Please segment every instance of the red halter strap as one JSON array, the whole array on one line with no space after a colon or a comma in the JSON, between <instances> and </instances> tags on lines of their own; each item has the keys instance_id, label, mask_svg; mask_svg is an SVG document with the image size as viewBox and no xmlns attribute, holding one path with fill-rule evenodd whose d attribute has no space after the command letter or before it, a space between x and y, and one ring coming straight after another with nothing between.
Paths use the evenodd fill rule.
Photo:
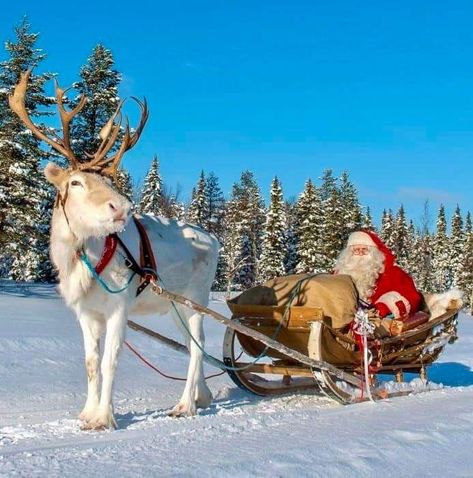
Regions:
<instances>
[{"instance_id":1,"label":"red halter strap","mask_svg":"<svg viewBox=\"0 0 473 478\"><path fill-rule=\"evenodd\" d=\"M111 234L106 237L104 247L101 258L95 267L95 270L98 275L100 275L109 263L113 256L116 250L118 242L116 234Z\"/></svg>"},{"instance_id":2,"label":"red halter strap","mask_svg":"<svg viewBox=\"0 0 473 478\"><path fill-rule=\"evenodd\" d=\"M100 275L110 262L119 244L127 256L127 267L142 278L136 294L137 296L149 285L151 281L157 279L157 271L156 262L148 236L144 227L134 215L133 217L134 221L140 236L140 266L136 261L126 246L117 234L111 234L106 237L103 251L100 259L95 267L96 274Z\"/></svg>"}]
</instances>

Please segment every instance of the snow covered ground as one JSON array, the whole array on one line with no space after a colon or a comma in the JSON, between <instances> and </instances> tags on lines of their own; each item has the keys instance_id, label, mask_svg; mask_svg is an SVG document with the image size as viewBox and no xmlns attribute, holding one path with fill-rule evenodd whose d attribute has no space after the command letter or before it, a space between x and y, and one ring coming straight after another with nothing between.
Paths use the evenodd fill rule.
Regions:
<instances>
[{"instance_id":1,"label":"snow covered ground","mask_svg":"<svg viewBox=\"0 0 473 478\"><path fill-rule=\"evenodd\" d=\"M179 398L184 383L164 379L141 363L126 349L122 352L115 389L115 402L119 431L81 432L76 417L85 400L86 378L83 366L82 338L78 324L51 286L0 282L0 476L76 476L99 477L118 476L246 477L255 476L273 477L422 476L473 476L473 320L466 313L460 316L459 341L447 348L440 361L431 367L429 377L436 382L445 384L443 389L417 395L378 402L343 406L312 394L260 399L237 389L225 374L208 382L216 398L212 407L193 418L171 419L166 414ZM187 357L129 330L128 340L167 373L185 376ZM207 349L220 357L223 327L206 318ZM181 340L169 317L139 319L143 324ZM225 312L223 302L213 301L210 306ZM207 373L216 372L209 366Z\"/></svg>"}]
</instances>

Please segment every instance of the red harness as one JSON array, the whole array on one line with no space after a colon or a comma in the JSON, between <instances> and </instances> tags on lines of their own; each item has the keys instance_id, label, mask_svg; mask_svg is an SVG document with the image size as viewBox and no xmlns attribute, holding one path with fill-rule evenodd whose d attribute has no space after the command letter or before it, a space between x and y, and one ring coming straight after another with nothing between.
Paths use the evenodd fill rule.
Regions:
<instances>
[{"instance_id":1,"label":"red harness","mask_svg":"<svg viewBox=\"0 0 473 478\"><path fill-rule=\"evenodd\" d=\"M98 275L100 275L109 263L115 253L118 243L116 234L111 234L106 237L104 247L101 258L95 267L95 270Z\"/></svg>"},{"instance_id":2,"label":"red harness","mask_svg":"<svg viewBox=\"0 0 473 478\"><path fill-rule=\"evenodd\" d=\"M148 236L144 227L135 216L132 216L140 236L140 264L137 263L133 256L123 242L116 233L108 235L105 240L104 248L100 259L95 267L96 275L100 275L108 265L114 255L119 244L124 251L127 257L127 266L141 277L141 281L136 293L137 296L146 288L153 279L157 280L157 268L155 259Z\"/></svg>"}]
</instances>

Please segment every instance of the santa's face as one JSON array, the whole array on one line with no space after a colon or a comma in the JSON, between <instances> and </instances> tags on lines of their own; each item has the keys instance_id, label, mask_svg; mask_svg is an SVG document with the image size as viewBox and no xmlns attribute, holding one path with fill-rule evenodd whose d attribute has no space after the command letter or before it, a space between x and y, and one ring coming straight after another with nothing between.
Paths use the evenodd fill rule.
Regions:
<instances>
[{"instance_id":1,"label":"santa's face","mask_svg":"<svg viewBox=\"0 0 473 478\"><path fill-rule=\"evenodd\" d=\"M369 246L365 245L351 245L353 246L349 246L351 251L352 255L357 256L367 256L369 253Z\"/></svg>"},{"instance_id":2,"label":"santa's face","mask_svg":"<svg viewBox=\"0 0 473 478\"><path fill-rule=\"evenodd\" d=\"M375 247L362 244L359 245L355 244L347 247L343 250L339 257L335 267L335 272L339 274L346 274L351 276L358 290L361 299L368 302L375 289L377 280L380 274L384 269L384 255Z\"/></svg>"}]
</instances>

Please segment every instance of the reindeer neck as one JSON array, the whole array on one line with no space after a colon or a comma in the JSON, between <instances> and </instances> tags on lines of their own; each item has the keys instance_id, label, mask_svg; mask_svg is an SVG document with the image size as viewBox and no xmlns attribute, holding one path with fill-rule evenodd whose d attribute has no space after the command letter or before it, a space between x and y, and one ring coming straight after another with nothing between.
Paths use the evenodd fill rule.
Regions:
<instances>
[{"instance_id":1,"label":"reindeer neck","mask_svg":"<svg viewBox=\"0 0 473 478\"><path fill-rule=\"evenodd\" d=\"M77 266L77 253L83 250L87 250L95 254L100 253L103 243L103 239L88 239L79 237L72 231L67 217L63 208L60 206L54 208L52 219L50 243L51 247L51 256L53 261L60 273L68 274L73 269Z\"/></svg>"},{"instance_id":2,"label":"reindeer neck","mask_svg":"<svg viewBox=\"0 0 473 478\"><path fill-rule=\"evenodd\" d=\"M86 250L90 258L95 262L100 255L104 241L103 239L83 239L79 238L73 233L67 220L62 207L56 207L53 212L50 243L51 258L59 273L59 289L66 302L71 306L79 302L88 292L92 283L92 279L90 273L78 257L78 251Z\"/></svg>"}]
</instances>

